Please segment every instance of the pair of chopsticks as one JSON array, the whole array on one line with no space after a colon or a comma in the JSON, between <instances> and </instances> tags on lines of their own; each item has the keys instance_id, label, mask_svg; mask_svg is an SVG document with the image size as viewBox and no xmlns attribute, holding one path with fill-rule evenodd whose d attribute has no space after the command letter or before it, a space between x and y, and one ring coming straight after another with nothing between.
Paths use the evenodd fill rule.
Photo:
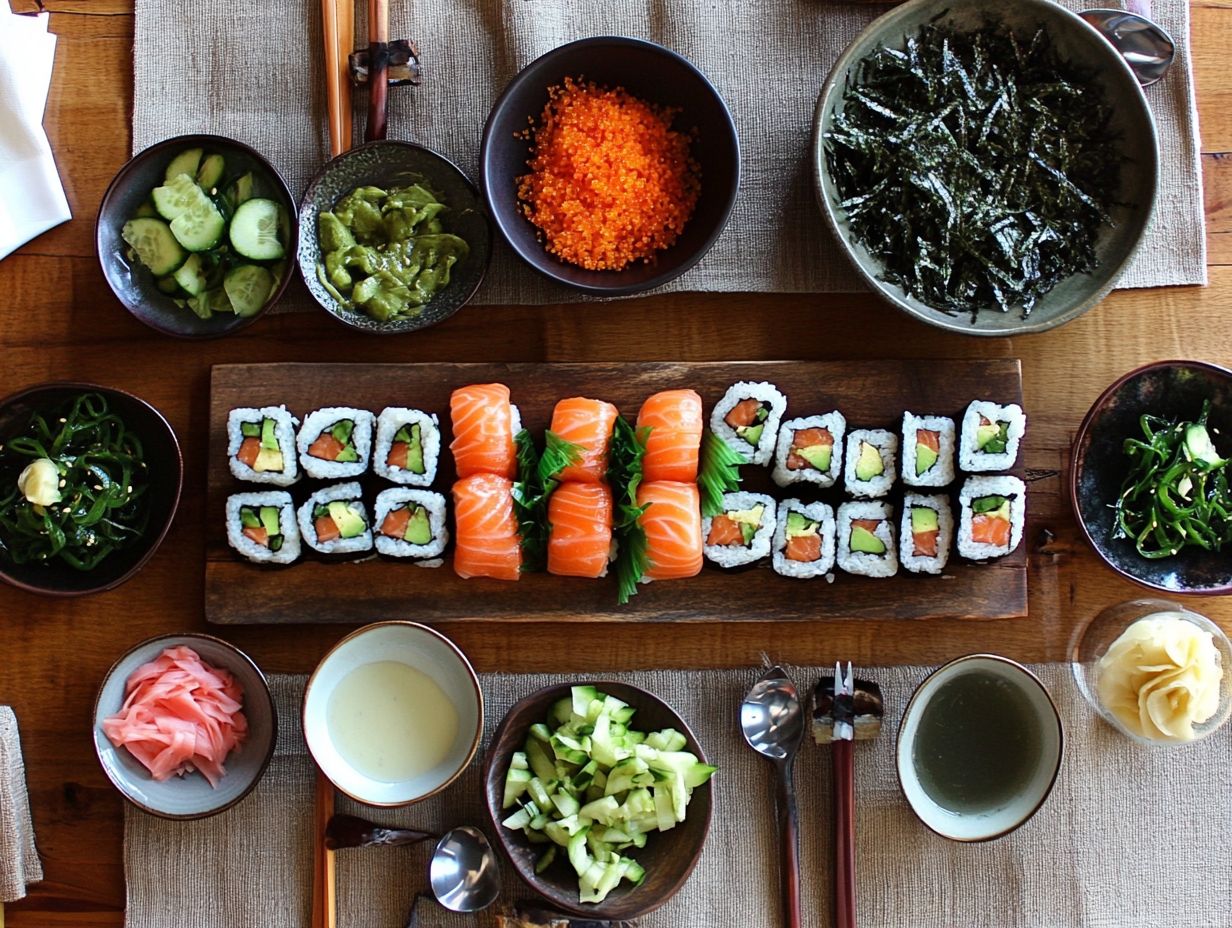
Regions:
<instances>
[{"instance_id":1,"label":"pair of chopsticks","mask_svg":"<svg viewBox=\"0 0 1232 928\"><path fill-rule=\"evenodd\" d=\"M335 795L333 783L317 768L316 776L313 828L314 863L313 868L313 886L311 904L311 928L336 928L336 876L334 851L326 847L325 838L327 826L334 813Z\"/></svg>"},{"instance_id":2,"label":"pair of chopsticks","mask_svg":"<svg viewBox=\"0 0 1232 928\"><path fill-rule=\"evenodd\" d=\"M354 48L355 15L354 0L322 0L328 119L331 157L335 157L350 148L352 143L352 114L349 57Z\"/></svg>"}]
</instances>

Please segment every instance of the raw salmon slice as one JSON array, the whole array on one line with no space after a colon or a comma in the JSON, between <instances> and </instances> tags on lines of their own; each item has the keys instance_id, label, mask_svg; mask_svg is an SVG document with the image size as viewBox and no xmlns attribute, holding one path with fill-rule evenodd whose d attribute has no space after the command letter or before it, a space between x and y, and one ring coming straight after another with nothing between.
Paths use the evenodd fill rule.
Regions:
<instances>
[{"instance_id":1,"label":"raw salmon slice","mask_svg":"<svg viewBox=\"0 0 1232 928\"><path fill-rule=\"evenodd\" d=\"M516 457L514 443L516 413L510 402L510 392L507 386L498 383L469 385L453 391L450 402L453 434L450 449L454 456L457 474L460 478L479 473L488 473L511 479L516 475Z\"/></svg>"},{"instance_id":2,"label":"raw salmon slice","mask_svg":"<svg viewBox=\"0 0 1232 928\"><path fill-rule=\"evenodd\" d=\"M557 575L595 578L606 575L612 548L612 497L610 489L605 484L589 483L564 483L555 490L549 500L548 519L551 529L548 545L548 572Z\"/></svg>"},{"instance_id":3,"label":"raw salmon slice","mask_svg":"<svg viewBox=\"0 0 1232 928\"><path fill-rule=\"evenodd\" d=\"M973 516L972 523L971 537L973 542L1000 547L1008 547L1010 540L1010 521L989 514L981 513Z\"/></svg>"},{"instance_id":4,"label":"raw salmon slice","mask_svg":"<svg viewBox=\"0 0 1232 928\"><path fill-rule=\"evenodd\" d=\"M453 565L456 573L462 578L483 577L515 581L520 578L522 555L517 521L513 510L512 481L497 475L480 473L458 480L453 487L454 512L456 527L456 542Z\"/></svg>"},{"instance_id":5,"label":"raw salmon slice","mask_svg":"<svg viewBox=\"0 0 1232 928\"><path fill-rule=\"evenodd\" d=\"M561 438L581 447L581 461L564 469L556 476L562 481L571 482L599 483L604 480L608 465L608 456L614 423L619 411L615 406L604 401L580 397L559 400L554 409L550 430Z\"/></svg>"},{"instance_id":6,"label":"raw salmon slice","mask_svg":"<svg viewBox=\"0 0 1232 928\"><path fill-rule=\"evenodd\" d=\"M646 441L646 452L643 464L644 479L649 482L663 481L690 482L697 480L698 459L703 427L701 398L694 390L687 389L664 391L650 396L641 407L637 421L637 428L650 427L651 431Z\"/></svg>"},{"instance_id":7,"label":"raw salmon slice","mask_svg":"<svg viewBox=\"0 0 1232 928\"><path fill-rule=\"evenodd\" d=\"M639 506L649 506L638 520L646 534L650 565L644 574L644 580L663 580L693 577L701 571L703 552L699 496L697 484L671 481L643 482L636 493Z\"/></svg>"},{"instance_id":8,"label":"raw salmon slice","mask_svg":"<svg viewBox=\"0 0 1232 928\"><path fill-rule=\"evenodd\" d=\"M785 555L788 560L800 562L811 563L820 559L822 550L821 537L819 533L795 536L788 539L785 548Z\"/></svg>"}]
</instances>

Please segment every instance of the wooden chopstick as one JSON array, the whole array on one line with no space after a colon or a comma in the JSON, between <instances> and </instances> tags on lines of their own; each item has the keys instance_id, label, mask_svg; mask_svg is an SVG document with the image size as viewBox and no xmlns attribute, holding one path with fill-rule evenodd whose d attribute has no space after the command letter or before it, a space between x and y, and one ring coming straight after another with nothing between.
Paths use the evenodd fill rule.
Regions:
<instances>
[{"instance_id":1,"label":"wooden chopstick","mask_svg":"<svg viewBox=\"0 0 1232 928\"><path fill-rule=\"evenodd\" d=\"M340 87L340 94L342 150L346 151L352 147L353 118L349 57L355 49L355 0L339 0L338 17L338 32L339 52L342 72Z\"/></svg>"},{"instance_id":2,"label":"wooden chopstick","mask_svg":"<svg viewBox=\"0 0 1232 928\"><path fill-rule=\"evenodd\" d=\"M327 108L331 156L336 156L351 147L351 99L348 57L354 46L354 0L322 0L322 16L324 40Z\"/></svg>"},{"instance_id":3,"label":"wooden chopstick","mask_svg":"<svg viewBox=\"0 0 1232 928\"><path fill-rule=\"evenodd\" d=\"M368 76L369 104L365 141L385 140L387 127L388 63L389 26L389 0L367 0L370 57Z\"/></svg>"},{"instance_id":4,"label":"wooden chopstick","mask_svg":"<svg viewBox=\"0 0 1232 928\"><path fill-rule=\"evenodd\" d=\"M318 767L316 774L313 829L314 862L313 871L313 887L311 905L311 928L336 928L336 877L334 852L325 846L325 832L330 819L334 813L335 793L333 785Z\"/></svg>"}]
</instances>

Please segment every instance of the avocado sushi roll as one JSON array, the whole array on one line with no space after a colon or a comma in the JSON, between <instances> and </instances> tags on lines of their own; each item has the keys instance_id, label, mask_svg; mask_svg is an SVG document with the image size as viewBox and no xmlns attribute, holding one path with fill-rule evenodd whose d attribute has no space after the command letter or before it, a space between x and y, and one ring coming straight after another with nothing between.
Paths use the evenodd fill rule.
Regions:
<instances>
[{"instance_id":1,"label":"avocado sushi roll","mask_svg":"<svg viewBox=\"0 0 1232 928\"><path fill-rule=\"evenodd\" d=\"M228 497L225 508L228 544L242 556L255 563L290 564L299 558L301 550L301 536L296 522L293 503L290 493L283 491L262 492L234 494Z\"/></svg>"},{"instance_id":2,"label":"avocado sushi roll","mask_svg":"<svg viewBox=\"0 0 1232 928\"><path fill-rule=\"evenodd\" d=\"M377 418L376 438L372 461L375 473L392 482L409 486L429 487L435 480L441 445L439 422L436 416L419 410L399 407L390 407L383 410Z\"/></svg>"},{"instance_id":3,"label":"avocado sushi roll","mask_svg":"<svg viewBox=\"0 0 1232 928\"><path fill-rule=\"evenodd\" d=\"M860 498L879 498L887 495L895 481L897 473L896 465L898 449L898 436L889 431L877 429L859 429L849 432L846 439L844 479L846 490L850 495Z\"/></svg>"},{"instance_id":4,"label":"avocado sushi roll","mask_svg":"<svg viewBox=\"0 0 1232 928\"><path fill-rule=\"evenodd\" d=\"M1014 551L1021 541L1025 519L1026 491L1024 482L1014 476L975 476L967 479L960 491L959 498L961 508L957 544L959 555L974 560L984 560L1005 556Z\"/></svg>"},{"instance_id":5,"label":"avocado sushi roll","mask_svg":"<svg viewBox=\"0 0 1232 928\"><path fill-rule=\"evenodd\" d=\"M295 451L295 427L298 421L282 406L269 406L260 408L238 408L230 410L228 417L228 454L230 471L237 479L249 482L285 486L293 485L300 477L298 461Z\"/></svg>"},{"instance_id":6,"label":"avocado sushi roll","mask_svg":"<svg viewBox=\"0 0 1232 928\"><path fill-rule=\"evenodd\" d=\"M785 487L795 483L811 483L821 487L831 487L837 480L842 468L844 435L846 430L846 420L840 412L834 411L821 415L791 419L782 423L777 442L772 478L777 485Z\"/></svg>"},{"instance_id":7,"label":"avocado sushi roll","mask_svg":"<svg viewBox=\"0 0 1232 928\"><path fill-rule=\"evenodd\" d=\"M919 487L945 487L955 479L955 447L956 429L953 419L941 416L918 416L908 411L904 413L902 428L902 478L905 485Z\"/></svg>"},{"instance_id":8,"label":"avocado sushi roll","mask_svg":"<svg viewBox=\"0 0 1232 928\"><path fill-rule=\"evenodd\" d=\"M783 576L795 578L809 578L824 575L833 568L835 561L835 522L833 508L824 502L807 504L798 499L787 499L778 503L775 532L772 544L772 565L775 572Z\"/></svg>"},{"instance_id":9,"label":"avocado sushi roll","mask_svg":"<svg viewBox=\"0 0 1232 928\"><path fill-rule=\"evenodd\" d=\"M308 415L299 431L296 444L303 468L309 477L329 480L362 475L367 470L371 450L374 416L370 411L347 407L329 407L316 410Z\"/></svg>"},{"instance_id":10,"label":"avocado sushi roll","mask_svg":"<svg viewBox=\"0 0 1232 928\"><path fill-rule=\"evenodd\" d=\"M949 497L942 495L927 495L907 493L904 497L899 536L899 559L903 567L914 573L940 574L947 564L953 538L953 518Z\"/></svg>"},{"instance_id":11,"label":"avocado sushi roll","mask_svg":"<svg viewBox=\"0 0 1232 928\"><path fill-rule=\"evenodd\" d=\"M753 465L769 464L774 452L781 419L787 404L786 398L774 385L767 382L742 382L732 385L714 407L710 421L710 430L731 449L744 455Z\"/></svg>"},{"instance_id":12,"label":"avocado sushi roll","mask_svg":"<svg viewBox=\"0 0 1232 928\"><path fill-rule=\"evenodd\" d=\"M763 494L744 492L736 492L723 495L723 508L720 513L702 520L703 553L707 559L722 567L727 568L751 564L769 555L772 537L775 530L776 503L771 497Z\"/></svg>"},{"instance_id":13,"label":"avocado sushi roll","mask_svg":"<svg viewBox=\"0 0 1232 928\"><path fill-rule=\"evenodd\" d=\"M440 493L418 489L392 488L377 494L374 509L374 524L379 527L375 539L376 550L381 554L393 557L420 560L440 558L449 539L446 523L446 500Z\"/></svg>"},{"instance_id":14,"label":"avocado sushi roll","mask_svg":"<svg viewBox=\"0 0 1232 928\"><path fill-rule=\"evenodd\" d=\"M311 495L298 509L298 523L303 540L311 548L325 554L345 554L370 551L373 546L373 537L359 482L349 482L326 487Z\"/></svg>"},{"instance_id":15,"label":"avocado sushi roll","mask_svg":"<svg viewBox=\"0 0 1232 928\"><path fill-rule=\"evenodd\" d=\"M837 537L836 554L838 566L849 574L879 578L891 577L897 573L898 565L897 550L894 531L892 507L885 502L847 502L840 505L837 515Z\"/></svg>"},{"instance_id":16,"label":"avocado sushi roll","mask_svg":"<svg viewBox=\"0 0 1232 928\"><path fill-rule=\"evenodd\" d=\"M1025 432L1026 416L1018 404L1001 405L977 399L969 405L963 419L959 459L960 467L967 472L991 472L1008 470L1013 467L1017 459L1020 442Z\"/></svg>"}]
</instances>

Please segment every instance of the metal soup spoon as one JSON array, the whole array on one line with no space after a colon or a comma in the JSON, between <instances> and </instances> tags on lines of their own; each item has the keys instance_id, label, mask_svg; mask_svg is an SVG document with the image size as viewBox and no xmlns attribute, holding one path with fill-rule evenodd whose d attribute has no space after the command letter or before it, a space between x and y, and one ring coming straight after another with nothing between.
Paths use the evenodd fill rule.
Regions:
<instances>
[{"instance_id":1,"label":"metal soup spoon","mask_svg":"<svg viewBox=\"0 0 1232 928\"><path fill-rule=\"evenodd\" d=\"M1175 43L1166 31L1150 19L1150 4L1145 2L1135 3L1130 1L1128 10L1098 8L1082 11L1078 15L1103 35L1123 57L1140 84L1145 87L1156 83L1164 77L1175 57Z\"/></svg>"},{"instance_id":2,"label":"metal soup spoon","mask_svg":"<svg viewBox=\"0 0 1232 928\"><path fill-rule=\"evenodd\" d=\"M446 833L437 844L429 865L429 882L436 900L445 908L455 912L470 913L484 909L495 901L500 891L500 871L498 861L491 845L482 831L472 826L460 826Z\"/></svg>"},{"instance_id":3,"label":"metal soup spoon","mask_svg":"<svg viewBox=\"0 0 1232 928\"><path fill-rule=\"evenodd\" d=\"M777 772L776 805L781 852L781 875L783 906L785 922L791 928L798 928L800 921L798 821L793 778L793 765L805 732L805 719L795 684L780 667L774 667L759 679L748 692L741 706L741 727L745 739L750 746L773 763Z\"/></svg>"}]
</instances>

